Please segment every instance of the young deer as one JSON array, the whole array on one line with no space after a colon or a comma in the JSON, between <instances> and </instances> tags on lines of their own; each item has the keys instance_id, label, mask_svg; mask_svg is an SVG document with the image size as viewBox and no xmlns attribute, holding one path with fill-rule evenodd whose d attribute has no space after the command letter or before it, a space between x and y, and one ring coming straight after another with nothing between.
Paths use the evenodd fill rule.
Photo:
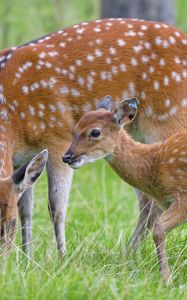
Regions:
<instances>
[{"instance_id":1,"label":"young deer","mask_svg":"<svg viewBox=\"0 0 187 300\"><path fill-rule=\"evenodd\" d=\"M187 184L187 131L176 133L164 141L148 145L142 144L134 141L122 127L132 122L137 114L138 101L134 98L124 100L119 105L115 112L112 97L107 96L98 103L97 111L87 112L80 120L74 128L74 139L69 149L63 157L63 161L68 164L73 168L78 168L87 163L103 158L107 161L120 177L128 183L144 192L154 198L160 208L164 211L156 221L153 232L153 236L157 250L162 279L168 280L170 275L165 246L165 239L166 233L187 220L187 192L186 188Z\"/></svg>"},{"instance_id":2,"label":"young deer","mask_svg":"<svg viewBox=\"0 0 187 300\"><path fill-rule=\"evenodd\" d=\"M54 226L59 252L62 256L66 252L65 229L65 219L69 192L71 184L72 170L67 165L62 163L62 155L69 145L72 137L72 128L85 112L95 107L95 103L105 94L111 94L117 102L124 96L131 97L135 96L142 99L142 104L135 122L128 128L133 136L147 143L151 143L166 138L174 132L187 128L187 67L187 36L177 29L161 23L126 19L104 19L78 24L66 29L58 31L21 46L3 50L0 55L0 177L7 177L12 175L12 164L17 165L26 157L45 148L49 150L49 158L47 168L49 187L49 206ZM19 207L23 229L23 243L30 248L31 240L32 192L29 188L22 196L19 202ZM148 198L142 196L140 204L141 213L139 222L132 239L132 245L137 244L146 227L150 227L154 221L154 213L150 214L151 203ZM0 185L0 204L2 198Z\"/></svg>"},{"instance_id":3,"label":"young deer","mask_svg":"<svg viewBox=\"0 0 187 300\"><path fill-rule=\"evenodd\" d=\"M21 167L14 172L11 176L0 179L1 190L0 213L1 219L0 217L0 222L1 242L3 243L3 247L7 250L10 249L11 245L16 233L17 219L17 206L18 202L22 195L26 190L31 188L37 180L41 174L45 167L48 155L48 151L44 150L33 158L32 160Z\"/></svg>"}]
</instances>

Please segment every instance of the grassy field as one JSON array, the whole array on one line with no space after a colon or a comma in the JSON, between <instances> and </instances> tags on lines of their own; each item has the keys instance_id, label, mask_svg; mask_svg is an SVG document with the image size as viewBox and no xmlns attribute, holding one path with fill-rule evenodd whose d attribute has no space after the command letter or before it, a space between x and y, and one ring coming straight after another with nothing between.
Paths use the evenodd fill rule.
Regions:
<instances>
[{"instance_id":1,"label":"grassy field","mask_svg":"<svg viewBox=\"0 0 187 300\"><path fill-rule=\"evenodd\" d=\"M128 241L137 221L138 212L136 208L137 204L133 190L119 179L103 161L76 171L68 210L67 225L68 255L60 262L57 256L53 232L47 209L47 188L45 175L36 186L34 217L33 222L33 232L34 254L33 258L28 260L21 252L21 245L19 235L11 255L7 260L2 255L0 263L1 272L0 289L0 299L77 299L144 299L187 299L187 293L186 285L187 277L186 236L186 226L181 227L168 235L167 244L169 260L174 280L173 284L167 287L160 282L156 253L151 236L143 243L139 252L133 254L126 248L127 255L123 255L124 248Z\"/></svg>"},{"instance_id":2,"label":"grassy field","mask_svg":"<svg viewBox=\"0 0 187 300\"><path fill-rule=\"evenodd\" d=\"M27 299L56 299L70 300L99 299L135 300L158 299L187 299L187 258L186 243L187 225L182 226L169 234L167 238L167 246L169 261L174 280L170 286L164 286L160 280L156 252L151 236L146 239L137 253L131 253L128 248L129 239L137 222L138 217L137 202L133 189L120 180L103 161L96 164L90 165L76 171L67 214L67 231L68 253L62 261L58 259L52 226L49 217L47 207L47 186L45 174L40 180L36 187L35 194L35 204L33 222L33 234L34 254L32 260L25 257L21 250L21 243L19 233L11 255L6 259L2 252L0 260L0 300ZM177 0L177 7L178 11L177 20L179 27L187 31L186 12L187 0ZM126 255L122 252L127 244Z\"/></svg>"}]
</instances>

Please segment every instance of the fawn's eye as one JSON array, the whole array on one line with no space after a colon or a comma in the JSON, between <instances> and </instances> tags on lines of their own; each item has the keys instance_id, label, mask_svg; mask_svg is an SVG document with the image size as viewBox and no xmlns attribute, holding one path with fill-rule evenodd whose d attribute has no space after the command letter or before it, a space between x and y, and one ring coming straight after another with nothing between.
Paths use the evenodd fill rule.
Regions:
<instances>
[{"instance_id":1,"label":"fawn's eye","mask_svg":"<svg viewBox=\"0 0 187 300\"><path fill-rule=\"evenodd\" d=\"M98 129L93 129L90 134L89 136L92 137L99 137L100 135L100 130Z\"/></svg>"}]
</instances>

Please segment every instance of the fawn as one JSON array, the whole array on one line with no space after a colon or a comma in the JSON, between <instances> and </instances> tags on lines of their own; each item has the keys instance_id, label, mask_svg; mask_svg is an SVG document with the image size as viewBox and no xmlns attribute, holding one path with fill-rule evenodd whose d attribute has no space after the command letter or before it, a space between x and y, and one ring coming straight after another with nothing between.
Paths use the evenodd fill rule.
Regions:
<instances>
[{"instance_id":1,"label":"fawn","mask_svg":"<svg viewBox=\"0 0 187 300\"><path fill-rule=\"evenodd\" d=\"M45 36L20 46L7 49L0 51L0 178L11 177L13 172L12 165L16 166L23 162L27 157L47 148L49 152L49 157L47 165L49 196L49 208L54 226L59 254L64 255L66 251L65 222L67 206L73 171L70 167L62 162L62 155L70 144L72 137L72 130L74 126L84 113L92 109L103 94L111 94L117 103L123 97L136 97L142 99L142 104L136 119L127 129L135 138L147 143L164 139L173 133L187 127L187 58L187 38L185 34L175 28L162 23L130 19L105 19L81 23ZM22 235L24 251L30 251L31 243L32 191L30 187L23 194L18 203L23 230ZM143 232L154 223L155 213L150 200L145 196L141 198L140 205L141 212L139 221L131 241L132 246L137 245ZM3 198L1 184L0 182L0 206Z\"/></svg>"},{"instance_id":2,"label":"fawn","mask_svg":"<svg viewBox=\"0 0 187 300\"><path fill-rule=\"evenodd\" d=\"M63 157L63 161L68 164L73 168L78 168L87 163L103 158L107 161L120 177L128 183L144 192L154 198L157 203L164 211L156 221L153 232L153 237L157 250L162 279L168 280L170 275L165 246L165 239L166 233L187 220L187 192L186 188L187 184L187 131L176 133L164 141L155 143L148 145L142 144L133 140L122 127L132 122L136 116L137 112L138 102L136 98L130 98L122 101L115 111L112 98L106 95L98 104L96 111L87 112L80 120L74 128L74 139L67 152Z\"/></svg>"},{"instance_id":3,"label":"fawn","mask_svg":"<svg viewBox=\"0 0 187 300\"><path fill-rule=\"evenodd\" d=\"M1 220L0 225L1 237L1 241L5 250L9 250L11 247L12 241L15 237L17 224L17 205L22 195L26 190L31 188L37 180L43 171L47 161L48 154L48 150L43 150L30 161L25 164L14 172L11 176L0 179L1 191L1 203L0 212Z\"/></svg>"}]
</instances>

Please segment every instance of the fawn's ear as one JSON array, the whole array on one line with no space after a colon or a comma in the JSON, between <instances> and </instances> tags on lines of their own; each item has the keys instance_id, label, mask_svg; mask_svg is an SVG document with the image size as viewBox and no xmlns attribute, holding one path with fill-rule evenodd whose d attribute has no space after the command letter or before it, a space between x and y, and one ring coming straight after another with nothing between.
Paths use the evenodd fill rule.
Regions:
<instances>
[{"instance_id":1,"label":"fawn's ear","mask_svg":"<svg viewBox=\"0 0 187 300\"><path fill-rule=\"evenodd\" d=\"M107 95L108 96L103 97L98 103L96 107L96 111L97 110L103 109L107 111L112 112L114 108L114 104L113 99L111 96Z\"/></svg>"},{"instance_id":2,"label":"fawn's ear","mask_svg":"<svg viewBox=\"0 0 187 300\"><path fill-rule=\"evenodd\" d=\"M37 180L43 171L45 167L47 161L48 155L48 151L46 150L44 150L37 155L28 163L24 165L17 170L15 172L12 176L12 179L15 185L17 186L20 197L24 191L32 186Z\"/></svg>"},{"instance_id":3,"label":"fawn's ear","mask_svg":"<svg viewBox=\"0 0 187 300\"><path fill-rule=\"evenodd\" d=\"M115 121L118 125L118 126L122 127L127 124L133 121L136 116L138 109L139 100L138 100L135 98L128 98L120 102L118 107L117 108L116 112L114 113L114 117Z\"/></svg>"}]
</instances>

